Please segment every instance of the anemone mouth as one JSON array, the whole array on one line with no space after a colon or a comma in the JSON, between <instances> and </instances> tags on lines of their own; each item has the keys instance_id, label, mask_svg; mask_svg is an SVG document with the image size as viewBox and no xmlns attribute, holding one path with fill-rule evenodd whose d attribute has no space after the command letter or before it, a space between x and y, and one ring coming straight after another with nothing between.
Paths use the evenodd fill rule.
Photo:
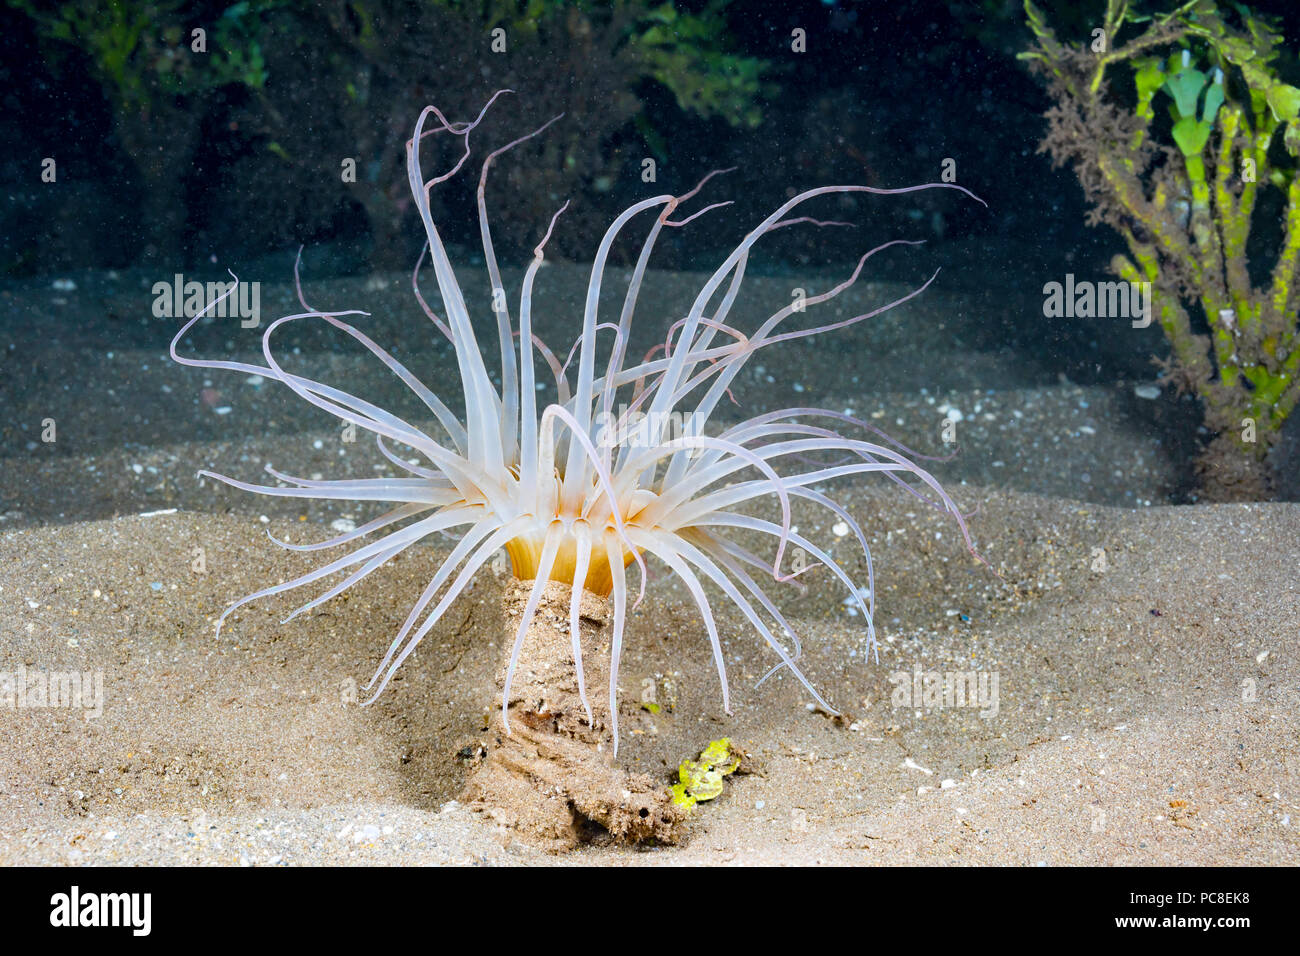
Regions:
<instances>
[{"instance_id":1,"label":"anemone mouth","mask_svg":"<svg viewBox=\"0 0 1300 956\"><path fill-rule=\"evenodd\" d=\"M538 577L539 565L545 542L545 531L538 531L518 536L506 543L505 549L510 559L514 577L522 581L532 581ZM599 538L590 545L590 552L581 584L582 589L602 598L609 596L613 588L613 580L608 551ZM579 570L581 549L577 534L567 532L560 541L553 566L546 579L574 586L575 575ZM622 565L625 567L635 560L640 550L622 549Z\"/></svg>"}]
</instances>

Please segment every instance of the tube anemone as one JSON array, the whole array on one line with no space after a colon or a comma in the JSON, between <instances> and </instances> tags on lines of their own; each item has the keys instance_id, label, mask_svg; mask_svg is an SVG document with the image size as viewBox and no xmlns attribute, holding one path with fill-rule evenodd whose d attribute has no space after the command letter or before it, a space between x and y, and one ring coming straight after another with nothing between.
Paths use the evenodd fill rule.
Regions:
<instances>
[{"instance_id":1,"label":"tube anemone","mask_svg":"<svg viewBox=\"0 0 1300 956\"><path fill-rule=\"evenodd\" d=\"M939 483L903 448L866 423L827 409L796 407L767 412L720 431L706 429L712 415L750 357L770 345L853 326L921 293L936 277L901 298L861 315L812 328L786 329L791 314L833 299L855 282L868 259L895 241L865 251L850 275L832 289L781 309L747 333L728 322L754 244L773 231L798 224L833 225L791 213L818 196L859 193L887 195L949 188L981 201L961 186L941 182L889 190L858 185L818 187L798 194L758 223L704 283L687 314L670 325L665 342L638 363L626 355L631 324L650 255L664 228L679 228L719 203L679 219L672 218L714 173L685 195L662 194L634 203L612 222L595 252L578 339L565 364L532 331L531 301L545 246L564 207L556 211L523 276L516 323L510 313L491 239L486 197L488 170L495 159L542 128L491 153L483 163L477 193L482 247L493 288L493 326L499 345L500 387L494 384L479 348L479 334L430 209L431 189L455 174L470 157L470 137L499 92L472 122L449 122L435 106L424 109L406 146L409 183L424 229L443 312L437 315L419 292L419 262L412 284L425 314L454 347L465 413L463 420L403 365L348 320L361 311L325 312L308 306L298 285L301 312L272 321L261 338L265 365L183 358L176 347L203 313L184 324L171 343L172 358L186 365L256 374L281 383L312 404L374 435L383 454L404 472L404 477L311 481L267 469L282 485L255 485L210 472L202 473L238 488L267 495L388 502L392 509L350 532L313 545L278 544L300 551L356 546L340 558L286 583L262 589L232 604L220 618L253 599L293 590L346 572L346 577L294 612L294 617L356 584L407 548L434 533L457 530L461 537L418 598L368 685L371 703L493 554L504 548L525 591L502 679L501 724L509 735L511 690L525 642L549 582L567 583L573 666L582 707L591 719L578 622L585 591L612 604L608 662L602 661L615 749L618 738L617 676L635 564L637 602L646 588L646 558L657 559L684 585L696 604L715 657L724 708L731 713L726 668L706 586L714 588L741 612L776 656L826 709L832 709L798 668L799 638L759 582L793 579L783 564L792 547L828 569L858 606L869 648L875 647L875 585L867 537L849 512L817 488L834 478L880 473L952 516L974 555L964 517ZM359 342L427 406L440 427L424 430L349 392L287 371L276 358L273 339L282 325L303 320L324 321ZM855 581L829 553L790 526L794 498L826 509L852 529L866 558L867 582ZM618 316L600 320L598 305L610 248L630 222L652 213ZM421 168L421 144L436 133L461 139L463 152L454 168L428 179ZM538 409L535 375L539 358L555 378L559 401ZM728 538L735 529L769 538L773 551L764 558ZM775 497L779 522L748 514L747 505ZM404 446L423 459L417 466L389 450L390 443ZM829 452L841 456L836 464L813 464L810 456Z\"/></svg>"}]
</instances>

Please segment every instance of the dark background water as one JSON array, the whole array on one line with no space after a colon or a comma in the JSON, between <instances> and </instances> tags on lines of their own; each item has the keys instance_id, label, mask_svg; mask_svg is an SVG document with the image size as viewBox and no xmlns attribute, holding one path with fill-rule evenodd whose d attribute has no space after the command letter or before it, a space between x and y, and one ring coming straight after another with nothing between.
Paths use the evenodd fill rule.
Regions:
<instances>
[{"instance_id":1,"label":"dark background water","mask_svg":"<svg viewBox=\"0 0 1300 956\"><path fill-rule=\"evenodd\" d=\"M520 4L385 3L88 3L0 6L2 66L0 237L0 458L15 466L31 458L257 435L300 426L285 408L216 418L195 374L176 370L176 398L152 381L175 325L149 315L153 282L222 276L227 268L268 285L287 281L300 243L309 282L356 277L340 307L358 306L363 277L410 269L423 241L401 168L401 145L426 102L468 120L497 88L511 87L474 135L477 157L564 111L548 132L497 161L487 190L502 262L521 264L563 200L573 200L547 250L553 261L589 261L607 221L636 198L689 189L709 169L737 167L709 185L697 203L733 202L664 237L653 263L662 270L710 270L762 216L800 189L835 182L891 187L938 180L945 159L987 208L945 190L817 205L809 213L854 221L855 230L790 229L764 240L750 269L755 275L843 277L842 264L886 238L925 239L924 250L883 256L867 279L908 286L944 269L928 299L887 324L794 356L773 386L787 389L798 377L847 401L868 396L1078 386L1113 390L1114 404L1091 405L1093 415L1122 418L1123 441L1148 444L1170 461L1141 488L1099 490L1068 481L1071 455L1046 460L1022 487L1101 500L1182 500L1198 417L1190 398L1135 403L1131 386L1155 378L1150 359L1168 352L1159 331L1118 328L1112 320L1045 320L1042 285L1071 273L1101 281L1121 241L1110 229L1085 226L1087 207L1076 177L1037 151L1050 101L1042 85L1014 57L1031 42L1021 4L1002 0L679 3L664 54L650 65L634 52L663 16L658 5L628 2L614 18L604 4L544 3L532 28ZM435 214L458 263L481 263L473 199L476 159L435 193ZM1063 38L1082 39L1101 17L1103 3L1042 3ZM126 19L96 39L87 25L74 43L51 34L51 23L101 23L71 16L109 6ZM200 329L189 346L208 356L258 347L225 328ZM284 347L321 358L356 351L336 337L294 330ZM1251 4L1279 16L1292 47L1278 65L1284 76L1295 73L1300 16L1292 2ZM58 406L64 420L94 420L94 427L68 427L56 447L33 441L45 408ZM410 302L379 317L391 342L423 319ZM140 31L130 59L117 66L102 49L134 24ZM490 51L491 11L507 10L507 53ZM208 30L208 54L190 54L186 39L196 26ZM431 142L427 170L452 163L456 154ZM615 245L613 263L634 259L640 240ZM746 92L735 78L756 67L762 82ZM9 480L11 509L32 499ZM807 31L807 52L790 50L795 29ZM41 182L46 158L57 161L57 182ZM641 181L647 158L656 162L656 184ZM355 160L357 181L345 182L339 168ZM283 287L266 301L292 304Z\"/></svg>"},{"instance_id":2,"label":"dark background water","mask_svg":"<svg viewBox=\"0 0 1300 956\"><path fill-rule=\"evenodd\" d=\"M141 19L132 83L107 81L91 44L52 40L38 19L9 4L0 7L3 94L0 276L15 278L80 268L120 268L146 262L185 268L243 263L308 244L338 247L318 268L340 274L366 272L373 261L375 224L365 208L375 190L405 197L402 169L378 168L398 153L420 104L441 104L454 118L469 118L492 91L515 83L517 96L502 101L485 125L480 148L567 111L549 137L566 147L555 155L526 154L527 170L501 170L497 186L542 184L556 196L493 195L505 258L527 255L547 216L566 198L589 213L569 215L593 230L563 229L553 242L583 257L612 213L648 193L638 165L647 155L657 159L662 187L682 190L711 168L738 167L711 195L740 201L741 222L800 188L836 181L893 187L937 180L944 158L956 160L959 179L991 206L954 211L942 197L920 196L870 212L933 241L978 236L988 251L971 270L1012 284L1072 263L1091 268L1116 248L1114 234L1082 225L1086 208L1077 180L1036 152L1050 98L1015 56L1031 42L1021 4L1010 0L886 0L728 3L720 6L716 32L704 40L681 39L681 47L715 48L762 64L763 84L745 103L762 118L753 124L725 105L710 116L681 105L670 88L634 65L611 66L636 38L608 39L605 4L542 3L551 27L536 39L509 34L506 54L491 53L484 3L463 4L459 15L436 3L377 3L393 15L372 25L390 31L370 39L348 3L218 3L48 3L49 10L114 6ZM1103 2L1042 3L1062 37L1080 40L1103 14ZM263 82L217 81L239 71L217 65L221 43L261 55ZM730 214L704 218L692 232L691 257L704 245L726 246L736 221ZM409 266L422 240L410 206L401 211L392 263ZM457 214L472 210L473 163L437 199ZM142 168L152 166L175 217L163 225L141 214L159 200ZM1300 33L1298 5L1282 0L1250 6L1279 16L1288 37ZM477 242L477 226L471 215L447 216L451 241ZM195 26L208 29L209 53L191 54L185 39ZM734 75L729 63L704 58L693 69ZM41 160L58 160L58 184L41 182ZM358 183L341 182L340 161L357 159ZM688 253L664 249L662 265L689 266ZM794 29L807 30L807 52L790 51ZM708 3L677 2L683 12L705 10ZM563 169L540 170L541 160L558 158ZM1284 73L1295 69L1294 51L1280 63ZM131 124L114 121L122 113L145 117ZM649 14L656 6L633 2L626 7ZM807 251L785 250L795 264Z\"/></svg>"}]
</instances>

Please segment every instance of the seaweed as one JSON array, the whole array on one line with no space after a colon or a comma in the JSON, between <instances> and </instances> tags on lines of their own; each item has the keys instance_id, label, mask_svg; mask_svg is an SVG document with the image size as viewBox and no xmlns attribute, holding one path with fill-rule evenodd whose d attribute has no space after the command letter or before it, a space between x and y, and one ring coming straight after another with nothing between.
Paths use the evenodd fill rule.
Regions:
<instances>
[{"instance_id":1,"label":"seaweed","mask_svg":"<svg viewBox=\"0 0 1300 956\"><path fill-rule=\"evenodd\" d=\"M1071 163L1093 207L1089 224L1105 223L1119 232L1129 250L1112 258L1112 269L1125 281L1152 283L1156 316L1172 348L1162 380L1200 399L1205 425L1213 436L1200 453L1196 470L1204 496L1212 500L1245 500L1269 497L1273 482L1267 456L1300 398L1297 271L1300 260L1300 181L1298 177L1300 90L1278 78L1282 39L1274 24L1236 3L1225 12L1212 0L1190 0L1166 14L1141 16L1126 0L1108 0L1103 21L1086 46L1063 44L1031 0L1024 3L1035 46L1019 55L1047 80L1055 104L1046 115L1050 129L1039 150L1049 152L1055 166ZM1264 192L1279 194L1283 205L1280 242L1268 273L1247 255L1253 229L1268 228Z\"/></svg>"}]
</instances>

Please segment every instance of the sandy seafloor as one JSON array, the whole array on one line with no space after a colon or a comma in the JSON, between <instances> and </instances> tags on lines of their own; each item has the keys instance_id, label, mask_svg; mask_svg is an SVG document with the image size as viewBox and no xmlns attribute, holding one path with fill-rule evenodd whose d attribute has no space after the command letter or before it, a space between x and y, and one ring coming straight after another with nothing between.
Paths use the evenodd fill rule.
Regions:
<instances>
[{"instance_id":1,"label":"sandy seafloor","mask_svg":"<svg viewBox=\"0 0 1300 956\"><path fill-rule=\"evenodd\" d=\"M174 367L135 277L79 276L75 292L35 282L3 291L6 312L34 317L9 329L0 378L5 434L0 491L0 673L102 672L103 713L0 705L0 863L404 864L445 863L745 864L749 863L1300 864L1300 504L1174 505L1188 449L1176 439L1183 403L1135 398L1146 353L1130 375L1078 385L1012 347L997 329L998 302L935 291L875 323L757 359L727 419L796 402L854 410L920 450L939 453L942 408L961 409L959 456L936 466L1000 578L968 558L952 523L883 480L834 485L871 539L878 580L880 662L863 660L863 627L828 574L807 577L808 593L772 589L804 640L806 673L845 715L832 719L789 674L753 687L775 658L735 609L715 600L733 691L734 716L725 717L706 636L687 593L653 565L649 596L631 620L620 680L627 723L618 761L669 782L678 761L725 734L749 751L756 772L730 779L721 798L699 808L684 846L638 850L596 845L559 857L521 843L456 802L481 743L501 646L500 578L489 573L447 614L376 705L358 708L348 690L365 681L449 544L441 538L412 549L350 592L286 625L280 621L307 597L280 596L242 608L214 640L214 619L229 602L315 565L272 545L266 531L301 542L331 536L330 522L369 516L361 507L254 497L193 478L201 466L260 481L263 462L303 475L387 474L373 446L342 443L330 420L244 376ZM405 411L412 407L371 359L302 334L284 340L299 369ZM386 345L414 329L431 345L403 280L323 282L313 300L376 311L367 331ZM890 675L917 670L998 675L998 712L898 704ZM833 518L796 505L795 523L864 576L853 538L835 535ZM210 357L255 359L253 334L210 327L189 346ZM543 272L560 305L582 293L581 271L560 265ZM446 349L431 348L421 372L442 393L451 380ZM647 680L675 704L652 716L637 706ZM757 277L758 299L787 302L789 281ZM851 293L865 303L904 289L864 285ZM288 289L266 287L263 307L280 315ZM676 276L655 303L673 311L672 289L697 286ZM45 417L59 422L56 443L37 440Z\"/></svg>"}]
</instances>

